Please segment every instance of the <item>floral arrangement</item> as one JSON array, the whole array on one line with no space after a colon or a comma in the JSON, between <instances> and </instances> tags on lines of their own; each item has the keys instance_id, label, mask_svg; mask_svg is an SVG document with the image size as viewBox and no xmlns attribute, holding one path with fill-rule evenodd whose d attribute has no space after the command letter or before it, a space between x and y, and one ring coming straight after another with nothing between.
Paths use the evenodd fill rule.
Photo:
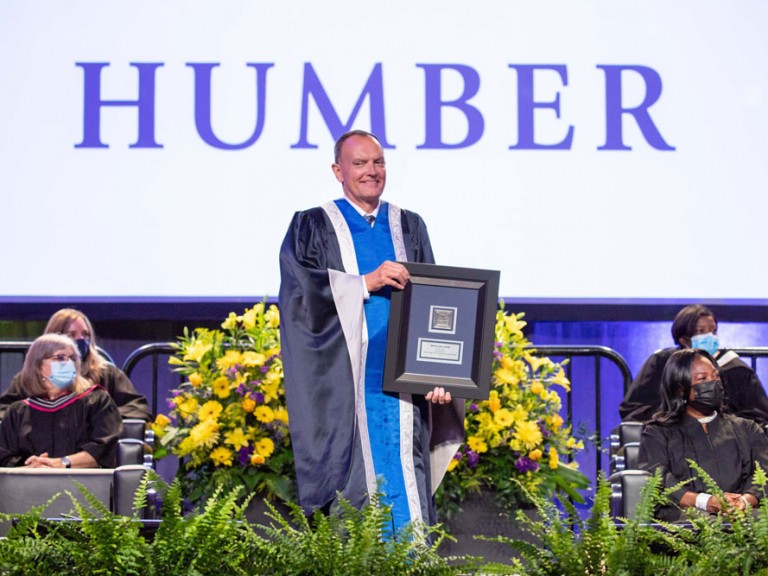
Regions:
<instances>
[{"instance_id":1,"label":"floral arrangement","mask_svg":"<svg viewBox=\"0 0 768 576\"><path fill-rule=\"evenodd\" d=\"M439 508L448 517L456 513L469 492L494 491L496 500L503 508L510 509L524 503L530 503L526 493L547 497L559 489L578 501L584 502L577 489L589 487L589 481L577 468L575 462L567 463L576 452L584 447L583 441L572 435L572 429L561 416L561 400L557 388L568 391L570 384L561 365L545 357L536 357L522 331L527 322L522 321L523 314L506 314L502 305L496 316L493 373L489 400L467 403L465 419L465 442L455 455L437 494Z\"/></svg>"},{"instance_id":2,"label":"floral arrangement","mask_svg":"<svg viewBox=\"0 0 768 576\"><path fill-rule=\"evenodd\" d=\"M248 493L256 492L268 498L278 497L287 501L293 500L293 459L288 431L288 416L285 404L279 333L279 312L275 305L267 306L262 302L238 315L231 313L218 330L197 327L190 335L187 328L174 346L177 351L168 362L186 379L168 400L169 414L159 414L153 424L156 440L155 455L158 460L172 453L180 458L177 476L187 499L194 504L211 496L217 487L232 488L241 484Z\"/></svg>"}]
</instances>

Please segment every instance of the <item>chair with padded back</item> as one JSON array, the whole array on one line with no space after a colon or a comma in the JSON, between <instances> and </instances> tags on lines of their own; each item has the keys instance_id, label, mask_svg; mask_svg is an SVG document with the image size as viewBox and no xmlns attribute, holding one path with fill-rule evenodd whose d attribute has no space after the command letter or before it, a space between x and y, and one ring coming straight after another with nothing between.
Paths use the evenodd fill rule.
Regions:
<instances>
[{"instance_id":1,"label":"chair with padded back","mask_svg":"<svg viewBox=\"0 0 768 576\"><path fill-rule=\"evenodd\" d=\"M148 505L138 510L134 509L134 499L143 479L148 472L147 466L139 465L127 465L120 466L114 470L112 511L117 515L132 516L136 512L139 518L143 519L155 517L152 511L155 505L154 493L151 489L147 495Z\"/></svg>"},{"instance_id":2,"label":"chair with padded back","mask_svg":"<svg viewBox=\"0 0 768 576\"><path fill-rule=\"evenodd\" d=\"M650 472L642 470L625 470L611 475L609 479L612 488L611 503L611 513L614 518L621 518L634 519L637 505L640 499L642 489L646 486L648 479L652 476Z\"/></svg>"},{"instance_id":3,"label":"chair with padded back","mask_svg":"<svg viewBox=\"0 0 768 576\"><path fill-rule=\"evenodd\" d=\"M610 452L613 456L620 448L629 443L639 442L644 424L640 422L624 421L611 431L610 440Z\"/></svg>"},{"instance_id":4,"label":"chair with padded back","mask_svg":"<svg viewBox=\"0 0 768 576\"><path fill-rule=\"evenodd\" d=\"M111 510L111 498L113 475L113 469L44 469L19 467L21 468L0 468L0 513L14 514L28 512L32 507L44 504L56 494L61 494L43 512L43 517L65 518L75 513L73 502L65 492L70 492L74 498L95 514L97 511L89 505L74 481L79 482L107 508ZM0 536L4 535L10 526L0 523Z\"/></svg>"}]
</instances>

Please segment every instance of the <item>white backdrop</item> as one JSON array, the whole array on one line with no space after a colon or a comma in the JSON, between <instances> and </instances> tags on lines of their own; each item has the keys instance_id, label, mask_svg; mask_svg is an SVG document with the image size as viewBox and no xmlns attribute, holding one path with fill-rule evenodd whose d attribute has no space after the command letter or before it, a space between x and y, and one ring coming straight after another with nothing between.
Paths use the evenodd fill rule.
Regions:
<instances>
[{"instance_id":1,"label":"white backdrop","mask_svg":"<svg viewBox=\"0 0 768 576\"><path fill-rule=\"evenodd\" d=\"M306 139L315 149L291 147L301 141L305 65L310 64L341 122L371 130L371 100L365 99L356 117L351 113L373 71L380 64L388 167L386 199L422 214L440 264L501 270L501 295L536 299L768 299L764 220L768 212L768 66L768 2L745 0L736 4L706 0L489 1L469 4L455 0L369 2L147 1L0 0L0 239L0 298L54 296L223 297L276 295L279 286L278 249L292 214L342 194L330 168L334 136L312 97L307 106ZM426 68L463 66L479 79L478 93L465 102L484 118L482 135L472 146L426 149ZM660 77L663 91L646 112L671 151L652 146L632 114L622 114L623 144L632 150L600 150L606 143L606 66L643 67ZM84 146L85 67L102 62L100 97L104 100L136 100L139 87L138 64L154 63L154 139L163 148L129 147L139 139L137 106L101 106L99 140L109 148ZM272 64L267 73L263 132L254 144L239 150L216 149L199 136L195 123L195 71L189 63L212 63L212 130L221 141L241 144L253 134L257 116L255 71L248 63ZM510 65L555 66L533 73L534 141L542 145L562 142L572 127L572 140L566 150L519 150L519 75ZM466 139L470 120L457 107L444 105L441 118L442 142L455 145ZM639 72L622 72L621 108L641 106L648 88ZM466 85L456 70L445 70L439 100L459 99Z\"/></svg>"}]
</instances>

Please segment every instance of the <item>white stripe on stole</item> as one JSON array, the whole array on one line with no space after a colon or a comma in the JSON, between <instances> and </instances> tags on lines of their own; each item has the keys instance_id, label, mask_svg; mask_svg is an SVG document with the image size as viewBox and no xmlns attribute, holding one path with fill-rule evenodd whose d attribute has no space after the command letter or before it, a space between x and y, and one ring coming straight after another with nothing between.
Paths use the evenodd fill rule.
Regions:
<instances>
[{"instance_id":1,"label":"white stripe on stole","mask_svg":"<svg viewBox=\"0 0 768 576\"><path fill-rule=\"evenodd\" d=\"M364 388L368 341L368 331L363 307L365 295L357 264L353 240L347 222L335 202L331 201L322 206L331 221L339 243L344 271L328 270L331 289L345 337L352 368L355 398L355 413L356 427L359 432L368 494L372 498L378 491L368 430Z\"/></svg>"},{"instance_id":2,"label":"white stripe on stole","mask_svg":"<svg viewBox=\"0 0 768 576\"><path fill-rule=\"evenodd\" d=\"M400 441L400 455L411 521L415 522L423 520L413 458L414 407L411 394L401 393L399 397ZM407 261L407 255L404 242L400 208L390 203L389 208L389 219L391 234L397 260L401 262Z\"/></svg>"}]
</instances>

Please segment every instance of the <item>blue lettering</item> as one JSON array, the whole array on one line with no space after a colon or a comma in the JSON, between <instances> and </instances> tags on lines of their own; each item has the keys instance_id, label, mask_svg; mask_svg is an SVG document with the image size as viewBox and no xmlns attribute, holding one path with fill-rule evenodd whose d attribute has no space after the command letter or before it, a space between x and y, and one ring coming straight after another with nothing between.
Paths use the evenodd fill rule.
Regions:
<instances>
[{"instance_id":1,"label":"blue lettering","mask_svg":"<svg viewBox=\"0 0 768 576\"><path fill-rule=\"evenodd\" d=\"M645 140L654 148L658 150L675 150L675 148L666 143L650 116L648 109L658 101L662 90L662 83L660 75L653 68L642 66L597 65L597 68L604 70L606 81L606 142L604 146L598 147L598 150L631 150L632 148L623 143L623 135L622 116L627 113L633 116ZM639 73L646 85L646 94L644 100L639 106L632 108L623 108L622 103L622 74L625 70Z\"/></svg>"},{"instance_id":2,"label":"blue lettering","mask_svg":"<svg viewBox=\"0 0 768 576\"><path fill-rule=\"evenodd\" d=\"M309 143L307 139L309 107L309 98L312 97L331 135L334 140L352 128L364 101L368 96L370 108L370 131L377 136L383 148L395 148L387 142L384 104L382 64L376 63L360 95L348 120L344 124L337 113L311 64L307 62L304 66L304 81L302 99L301 120L299 141L291 146L292 149L316 149L317 145Z\"/></svg>"},{"instance_id":3,"label":"blue lettering","mask_svg":"<svg viewBox=\"0 0 768 576\"><path fill-rule=\"evenodd\" d=\"M536 108L548 108L554 110L557 118L560 119L560 93L558 92L553 100L544 102L534 100L534 70L552 70L558 73L563 86L568 86L566 65L520 65L510 64L509 68L517 70L518 84L518 144L509 147L509 149L542 150L564 150L571 149L574 131L574 127L570 125L564 139L557 144L540 144L535 141L534 115Z\"/></svg>"},{"instance_id":4,"label":"blue lettering","mask_svg":"<svg viewBox=\"0 0 768 576\"><path fill-rule=\"evenodd\" d=\"M480 80L478 72L474 69L465 65L417 64L416 66L424 69L425 75L425 142L416 149L454 149L472 146L482 137L484 130L484 120L482 115L476 107L467 102L479 92ZM467 132L465 138L460 142L451 144L443 142L442 133L442 111L443 107L452 107L462 112L467 122ZM462 94L455 100L446 101L442 100L442 88L441 83L443 70L454 70L461 75L464 87Z\"/></svg>"},{"instance_id":5,"label":"blue lettering","mask_svg":"<svg viewBox=\"0 0 768 576\"><path fill-rule=\"evenodd\" d=\"M252 134L246 141L238 144L225 143L214 134L211 122L211 74L213 68L220 65L217 63L187 63L187 66L193 68L195 80L195 121L197 132L204 141L212 147L227 150L238 150L250 147L257 141L261 134L264 126L265 118L266 90L266 73L273 63L247 63L247 66L254 68L256 72L256 92L257 112L256 125Z\"/></svg>"},{"instance_id":6,"label":"blue lettering","mask_svg":"<svg viewBox=\"0 0 768 576\"><path fill-rule=\"evenodd\" d=\"M137 100L102 100L101 95L101 70L110 63L85 63L81 62L75 64L83 69L84 75L84 105L83 128L83 141L74 147L79 148L109 148L108 144L101 143L100 134L101 108L105 106L136 106L138 110L138 140L129 148L163 148L155 140L155 71L163 63L130 63L139 71L139 95Z\"/></svg>"}]
</instances>

